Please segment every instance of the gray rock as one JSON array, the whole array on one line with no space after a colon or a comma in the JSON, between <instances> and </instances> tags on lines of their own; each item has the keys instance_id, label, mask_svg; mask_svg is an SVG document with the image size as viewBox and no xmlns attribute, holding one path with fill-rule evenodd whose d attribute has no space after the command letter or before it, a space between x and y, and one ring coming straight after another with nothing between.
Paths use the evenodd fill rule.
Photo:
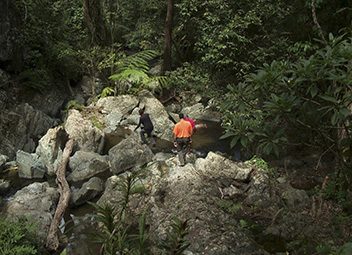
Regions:
<instances>
[{"instance_id":1,"label":"gray rock","mask_svg":"<svg viewBox=\"0 0 352 255\"><path fill-rule=\"evenodd\" d=\"M239 165L213 153L209 153L206 159L197 159L195 164L188 163L185 167L179 167L177 157L166 157L164 162L162 153L155 157L155 161L148 163L139 179L144 188L143 194L135 194L130 198L129 208L136 216L148 208L151 216L149 222L150 232L154 234L150 237L156 242L165 238L172 221L175 216L182 220L188 219L189 230L187 238L191 245L185 254L208 254L212 255L231 254L267 255L265 251L257 247L253 241L247 237L237 222L232 216L225 213L214 201L220 197L218 186L239 179L253 179L250 174L252 167L248 165ZM120 187L123 177L113 176L107 181L105 190L98 202L101 206L106 203L116 205L123 197ZM234 189L229 184L228 188ZM239 174L242 172L247 174Z\"/></svg>"},{"instance_id":2,"label":"gray rock","mask_svg":"<svg viewBox=\"0 0 352 255\"><path fill-rule=\"evenodd\" d=\"M218 122L220 121L220 117L219 113L214 111L210 110L210 108L206 108L200 103L198 103L191 106L184 107L181 112L195 119L200 120L213 121Z\"/></svg>"},{"instance_id":3,"label":"gray rock","mask_svg":"<svg viewBox=\"0 0 352 255\"><path fill-rule=\"evenodd\" d=\"M297 210L297 208L303 207L307 206L310 202L310 200L307 194L304 190L300 190L292 188L289 184L285 185L285 186L284 190L281 195L286 204L290 209Z\"/></svg>"},{"instance_id":4,"label":"gray rock","mask_svg":"<svg viewBox=\"0 0 352 255\"><path fill-rule=\"evenodd\" d=\"M215 178L220 177L225 178L230 178L238 181L245 182L249 181L251 172L253 171L253 167L245 165L236 164L236 163L220 155L216 154L210 151L205 159L201 158L197 159L195 164L195 168L201 170L204 174L208 174Z\"/></svg>"},{"instance_id":5,"label":"gray rock","mask_svg":"<svg viewBox=\"0 0 352 255\"><path fill-rule=\"evenodd\" d=\"M55 175L57 168L61 161L63 152L61 148L62 144L64 146L66 141L64 136L64 138L60 137L60 132L64 133L61 127L54 127L56 128L49 129L45 135L39 140L39 143L36 149L36 153L47 169L47 173L50 175Z\"/></svg>"},{"instance_id":6,"label":"gray rock","mask_svg":"<svg viewBox=\"0 0 352 255\"><path fill-rule=\"evenodd\" d=\"M158 99L157 99L148 91L142 90L138 95L140 99L140 108L145 107L147 113L150 114L150 117L154 125L154 131L156 135L160 138L165 140L172 141L173 139L172 135L172 131L174 124L169 118L169 116L167 112L164 107Z\"/></svg>"},{"instance_id":7,"label":"gray rock","mask_svg":"<svg viewBox=\"0 0 352 255\"><path fill-rule=\"evenodd\" d=\"M18 171L19 177L24 178L30 179L35 178L43 178L46 172L46 168L42 162L37 154L32 153L32 154L22 151L18 151L16 155L16 160L18 167Z\"/></svg>"},{"instance_id":8,"label":"gray rock","mask_svg":"<svg viewBox=\"0 0 352 255\"><path fill-rule=\"evenodd\" d=\"M119 124L120 126L121 119L122 121L123 114L119 112L112 112L105 116L105 122L108 130L111 131L115 130L115 129Z\"/></svg>"},{"instance_id":9,"label":"gray rock","mask_svg":"<svg viewBox=\"0 0 352 255\"><path fill-rule=\"evenodd\" d=\"M97 177L92 177L94 178L89 179L89 181L83 184L81 188L78 190L74 190L72 193L71 202L73 206L77 206L81 205L94 198L103 192L103 188L104 184L102 180L101 179Z\"/></svg>"},{"instance_id":10,"label":"gray rock","mask_svg":"<svg viewBox=\"0 0 352 255\"><path fill-rule=\"evenodd\" d=\"M94 102L94 98L101 93L104 87L104 85L100 79L96 77L93 77L83 76L82 80L79 83L74 89L75 95L76 93L76 97L78 96L83 97L85 101L87 101L88 104L92 103L93 100Z\"/></svg>"},{"instance_id":11,"label":"gray rock","mask_svg":"<svg viewBox=\"0 0 352 255\"><path fill-rule=\"evenodd\" d=\"M77 142L78 148L80 150L97 152L100 153L101 145L103 142L103 132L98 127L94 126L94 123L87 116L83 116L79 111L72 109L69 113L68 117L65 123L65 129L69 136Z\"/></svg>"},{"instance_id":12,"label":"gray rock","mask_svg":"<svg viewBox=\"0 0 352 255\"><path fill-rule=\"evenodd\" d=\"M5 194L10 188L10 181L6 180L0 179L0 194Z\"/></svg>"},{"instance_id":13,"label":"gray rock","mask_svg":"<svg viewBox=\"0 0 352 255\"><path fill-rule=\"evenodd\" d=\"M113 147L109 151L109 157L111 164L111 170L113 174L118 174L126 171L135 167L141 166L151 161L153 157L153 154L150 148L146 145L142 145L139 139L136 135L131 135Z\"/></svg>"},{"instance_id":14,"label":"gray rock","mask_svg":"<svg viewBox=\"0 0 352 255\"><path fill-rule=\"evenodd\" d=\"M187 238L191 245L187 251L197 254L259 254L263 255L267 253L259 248L240 230L240 226L230 216L225 213L214 203L214 199L220 195L217 189L218 188L214 180L219 182L222 177L236 179L238 172L242 170L239 166L229 168L230 162L220 165L220 158L224 163L224 159L220 156L210 153L206 159L197 159L195 165L188 164L182 168L174 164L174 158L165 163L168 167L163 172L162 178L158 179L154 179L149 199L147 203L153 216L150 221L150 230L153 234L153 238L164 239L174 216L176 216L182 220L188 219L189 231Z\"/></svg>"},{"instance_id":15,"label":"gray rock","mask_svg":"<svg viewBox=\"0 0 352 255\"><path fill-rule=\"evenodd\" d=\"M59 198L59 194L56 188L50 187L48 183L44 182L45 183L35 183L31 184L16 192L14 196L10 198L5 206L5 212L6 216L11 218L20 217L28 217L35 222L38 226L38 235L43 242L45 242L46 238L53 216L56 205Z\"/></svg>"},{"instance_id":16,"label":"gray rock","mask_svg":"<svg viewBox=\"0 0 352 255\"><path fill-rule=\"evenodd\" d=\"M21 104L14 109L2 112L0 120L0 153L6 155L11 159L15 156L17 150L25 150L28 152L33 152L35 149L35 143L42 135L46 133L48 129L56 125L57 124L57 120L51 118L47 115L40 111L35 110L33 107L27 104Z\"/></svg>"},{"instance_id":17,"label":"gray rock","mask_svg":"<svg viewBox=\"0 0 352 255\"><path fill-rule=\"evenodd\" d=\"M120 115L125 116L132 112L132 111L138 104L138 98L134 96L128 95L123 95L119 96L111 96L102 98L97 101L96 106L100 108L105 113L113 113L111 112L122 114Z\"/></svg>"},{"instance_id":18,"label":"gray rock","mask_svg":"<svg viewBox=\"0 0 352 255\"><path fill-rule=\"evenodd\" d=\"M6 162L10 159L5 155L0 155L0 171L4 169Z\"/></svg>"},{"instance_id":19,"label":"gray rock","mask_svg":"<svg viewBox=\"0 0 352 255\"><path fill-rule=\"evenodd\" d=\"M67 180L70 182L75 182L87 180L94 176L109 170L108 156L103 156L92 152L78 151L70 158L69 165L72 172L68 175Z\"/></svg>"}]
</instances>

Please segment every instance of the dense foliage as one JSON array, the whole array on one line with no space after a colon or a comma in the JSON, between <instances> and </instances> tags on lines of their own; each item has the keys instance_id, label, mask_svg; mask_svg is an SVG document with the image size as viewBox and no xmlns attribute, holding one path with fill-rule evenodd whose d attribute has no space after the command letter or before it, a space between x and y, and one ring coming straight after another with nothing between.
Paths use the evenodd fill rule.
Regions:
<instances>
[{"instance_id":1,"label":"dense foliage","mask_svg":"<svg viewBox=\"0 0 352 255\"><path fill-rule=\"evenodd\" d=\"M22 219L16 221L0 218L0 254L5 255L34 255L39 254L38 247L39 247L38 242L35 235L35 226L26 220Z\"/></svg>"},{"instance_id":2,"label":"dense foliage","mask_svg":"<svg viewBox=\"0 0 352 255\"><path fill-rule=\"evenodd\" d=\"M143 88L158 92L163 89L176 91L191 90L217 102L223 117L223 125L227 131L224 137L230 140L232 146L242 150L251 156L255 154L264 157L276 157L304 151L317 153L319 161L323 158L335 163L336 176L340 189L337 193L335 182L331 192L326 192L328 198L346 199L344 191L352 185L352 129L351 125L352 97L352 25L352 2L345 0L297 0L293 1L275 0L207 0L180 0L174 2L175 7L172 26L172 70L163 76L151 74L149 68L160 64L164 42L164 25L169 1L143 0L70 0L16 0L11 2L12 13L17 17L11 32L15 46L11 61L1 64L1 68L11 74L16 85L41 91L60 84L75 85L85 75L92 78L99 77L105 88L98 96L102 97L113 94L133 93ZM120 221L114 222L111 208L98 208L104 228L100 239L107 255L125 249L133 250L128 230L129 226L119 214ZM16 254L35 254L35 248L23 233L24 225L6 224L0 221L3 234L11 227L12 238L16 241L10 244L4 235L0 249L5 254L11 254L13 248ZM139 247L145 245L144 218L140 220ZM183 235L182 226L186 222L177 222L172 226ZM175 245L172 238L163 245L172 250ZM120 234L111 239L112 232ZM75 103L67 107L81 107Z\"/></svg>"},{"instance_id":3,"label":"dense foliage","mask_svg":"<svg viewBox=\"0 0 352 255\"><path fill-rule=\"evenodd\" d=\"M144 87L155 92L162 89L193 90L209 98L220 99L220 108L224 115L224 124L233 146L241 146L251 154L283 154L302 141L304 146L318 151L323 155L333 155L339 169L346 168L350 163L351 145L350 108L351 92L350 42L352 5L349 1L305 0L285 1L279 0L237 1L219 0L201 1L180 0L175 2L172 29L172 71L166 73L167 77L151 75L148 67L161 61L164 38L164 26L168 1L57 0L25 1L14 1L15 13L19 13L17 23L13 30L18 55L7 68L9 72L16 73L18 82L24 86L40 90L58 83L71 85L77 83L83 75L101 78L105 88L100 96L123 93L133 93Z\"/></svg>"},{"instance_id":4,"label":"dense foliage","mask_svg":"<svg viewBox=\"0 0 352 255\"><path fill-rule=\"evenodd\" d=\"M222 106L225 118L224 124L227 129L227 137L232 137L232 145L240 144L244 147L257 153L267 155L273 153L277 155L285 149L296 146L300 149L304 147L312 148L315 152L334 154L339 163L339 167L347 170L351 164L351 112L352 92L351 67L352 49L351 39L334 38L331 34L329 44L308 57L302 56L295 61L275 61L259 70L258 72L248 75L245 81L236 86L229 86L229 92ZM348 169L347 173L351 179L351 173Z\"/></svg>"}]
</instances>

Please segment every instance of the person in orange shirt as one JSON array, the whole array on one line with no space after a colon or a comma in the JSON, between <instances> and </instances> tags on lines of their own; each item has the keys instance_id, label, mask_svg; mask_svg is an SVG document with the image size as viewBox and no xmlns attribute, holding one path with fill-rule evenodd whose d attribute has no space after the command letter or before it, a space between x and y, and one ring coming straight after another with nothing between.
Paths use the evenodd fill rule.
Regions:
<instances>
[{"instance_id":1,"label":"person in orange shirt","mask_svg":"<svg viewBox=\"0 0 352 255\"><path fill-rule=\"evenodd\" d=\"M178 156L180 163L181 166L184 166L186 161L186 155L188 151L189 145L191 142L191 137L193 133L193 129L191 124L190 122L185 120L184 118L184 114L180 113L179 116L180 120L174 127L173 131L174 139L174 143L176 147L178 152Z\"/></svg>"}]
</instances>

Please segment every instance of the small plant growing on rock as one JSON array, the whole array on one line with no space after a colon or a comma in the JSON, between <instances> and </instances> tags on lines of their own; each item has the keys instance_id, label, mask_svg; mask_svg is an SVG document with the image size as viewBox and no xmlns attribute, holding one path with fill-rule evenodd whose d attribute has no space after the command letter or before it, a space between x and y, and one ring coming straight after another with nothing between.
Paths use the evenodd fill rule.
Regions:
<instances>
[{"instance_id":1,"label":"small plant growing on rock","mask_svg":"<svg viewBox=\"0 0 352 255\"><path fill-rule=\"evenodd\" d=\"M181 255L189 246L190 245L186 239L186 237L188 234L188 220L183 221L177 218L174 218L171 224L171 228L167 235L167 236L166 240L162 242L161 247L167 252L164 254L173 255Z\"/></svg>"},{"instance_id":2,"label":"small plant growing on rock","mask_svg":"<svg viewBox=\"0 0 352 255\"><path fill-rule=\"evenodd\" d=\"M150 243L148 230L146 222L146 215L144 214L138 217L127 217L128 208L131 195L141 193L141 185L138 184L137 179L140 173L135 171L133 173L123 176L118 184L117 189L121 192L122 196L115 207L109 204L101 205L90 203L96 210L96 219L100 226L98 230L93 233L93 240L101 245L100 255L146 255L150 254ZM181 255L190 246L185 237L188 235L188 220L182 221L176 218L172 222L167 237L160 246L162 250L162 254L177 255ZM139 218L137 223L132 220ZM138 223L138 228L136 227Z\"/></svg>"},{"instance_id":3,"label":"small plant growing on rock","mask_svg":"<svg viewBox=\"0 0 352 255\"><path fill-rule=\"evenodd\" d=\"M249 160L249 162L258 168L263 170L270 175L273 176L275 175L275 173L274 169L270 167L268 163L263 159L255 155Z\"/></svg>"},{"instance_id":4,"label":"small plant growing on rock","mask_svg":"<svg viewBox=\"0 0 352 255\"><path fill-rule=\"evenodd\" d=\"M75 100L70 100L66 105L65 110L66 112L71 109L75 109L79 111L82 111L84 107L84 106Z\"/></svg>"},{"instance_id":5,"label":"small plant growing on rock","mask_svg":"<svg viewBox=\"0 0 352 255\"><path fill-rule=\"evenodd\" d=\"M216 201L216 204L222 209L226 212L234 215L241 211L243 208L242 204L240 203L235 203L232 201L221 199L220 199Z\"/></svg>"}]
</instances>

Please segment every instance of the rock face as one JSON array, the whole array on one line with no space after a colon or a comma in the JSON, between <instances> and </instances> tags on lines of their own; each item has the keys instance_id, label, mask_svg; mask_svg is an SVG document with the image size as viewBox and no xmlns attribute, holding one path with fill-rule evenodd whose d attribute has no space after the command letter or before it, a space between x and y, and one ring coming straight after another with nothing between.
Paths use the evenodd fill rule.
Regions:
<instances>
[{"instance_id":1,"label":"rock face","mask_svg":"<svg viewBox=\"0 0 352 255\"><path fill-rule=\"evenodd\" d=\"M122 173L126 171L135 167L141 166L151 161L154 155L151 150L147 145L142 145L136 136L131 135L113 147L109 151L109 157L111 164L111 169L112 173L117 174Z\"/></svg>"},{"instance_id":2,"label":"rock face","mask_svg":"<svg viewBox=\"0 0 352 255\"><path fill-rule=\"evenodd\" d=\"M73 190L71 199L71 203L73 206L77 206L81 205L94 198L101 193L102 193L104 185L103 181L100 178L96 177L92 177L88 182L84 183L80 189L78 190Z\"/></svg>"},{"instance_id":3,"label":"rock face","mask_svg":"<svg viewBox=\"0 0 352 255\"><path fill-rule=\"evenodd\" d=\"M154 132L156 133L158 137L165 140L172 141L172 129L174 125L172 121L169 118L169 116L164 107L159 100L156 99L150 92L146 91L142 91L139 95L140 99L140 107L144 107L146 108L146 112L150 114L151 119L154 125Z\"/></svg>"},{"instance_id":4,"label":"rock face","mask_svg":"<svg viewBox=\"0 0 352 255\"><path fill-rule=\"evenodd\" d=\"M63 150L67 139L65 131L60 127L54 127L56 128L49 129L45 135L39 140L39 143L36 149L36 153L39 157L44 166L46 167L48 175L55 175L57 169L60 162L61 162Z\"/></svg>"},{"instance_id":5,"label":"rock face","mask_svg":"<svg viewBox=\"0 0 352 255\"><path fill-rule=\"evenodd\" d=\"M5 111L1 114L0 123L0 153L8 156L13 159L17 150L23 150L27 152L33 152L36 146L36 142L42 135L46 133L48 129L56 125L57 124L57 120L51 118L47 115L40 111L35 110L34 108L27 104L21 104L13 110L9 111Z\"/></svg>"},{"instance_id":6,"label":"rock face","mask_svg":"<svg viewBox=\"0 0 352 255\"><path fill-rule=\"evenodd\" d=\"M48 183L44 182L45 183L34 183L20 190L9 200L5 209L6 213L9 217L28 217L38 224L38 234L44 242L51 223L53 212L56 206L59 196L57 189L50 187Z\"/></svg>"},{"instance_id":7,"label":"rock face","mask_svg":"<svg viewBox=\"0 0 352 255\"><path fill-rule=\"evenodd\" d=\"M138 214L147 208L150 232L155 243L164 238L175 215L182 220L188 219L189 229L188 241L192 244L188 250L189 254L250 254L264 255L268 254L257 246L241 229L240 224L230 215L224 212L217 204L221 196L219 189L223 189L232 185L237 185L240 196L245 196L245 192L250 189L254 190L258 184L251 184L253 167L245 165L241 166L214 153L209 153L205 159L198 158L194 164L189 163L183 167L178 167L178 161L176 157L166 157L164 161L160 156L158 161L150 162L145 170L145 177L141 179L139 185L143 185L145 189L143 194L136 195L131 199L130 206L131 210ZM118 187L121 180L118 176L113 176L108 180L104 194L98 202L99 204L110 203L115 206L123 195ZM264 172L256 175L263 175L263 179L266 178Z\"/></svg>"},{"instance_id":8,"label":"rock face","mask_svg":"<svg viewBox=\"0 0 352 255\"><path fill-rule=\"evenodd\" d=\"M69 165L72 172L68 175L67 180L71 182L75 182L84 181L89 179L94 176L109 170L108 156L103 156L92 152L78 151L70 158Z\"/></svg>"},{"instance_id":9,"label":"rock face","mask_svg":"<svg viewBox=\"0 0 352 255\"><path fill-rule=\"evenodd\" d=\"M102 150L103 138L103 132L99 128L94 125L95 124L94 119L84 118L80 112L76 110L70 110L68 117L65 124L65 129L69 136L77 142L79 151L80 150L95 152Z\"/></svg>"},{"instance_id":10,"label":"rock face","mask_svg":"<svg viewBox=\"0 0 352 255\"><path fill-rule=\"evenodd\" d=\"M124 116L132 112L132 111L138 104L138 100L135 96L127 95L120 95L122 96L112 97L107 97L99 99L97 103L96 102L96 106L104 110L105 112L110 113L119 113L123 116Z\"/></svg>"},{"instance_id":11,"label":"rock face","mask_svg":"<svg viewBox=\"0 0 352 255\"><path fill-rule=\"evenodd\" d=\"M161 179L154 191L151 194L151 213L153 216L151 219L151 231L160 238L164 237L172 219L176 214L181 220L189 219L189 240L191 244L189 250L195 254L267 254L266 252L255 246L249 238L241 230L239 224L230 215L225 213L215 202L222 196L218 189L230 186L232 182L241 182L248 181L252 170L251 167L240 167L220 156L210 152L205 159L197 159L195 165L188 164L184 167L173 166L173 162L169 162L170 167L168 175Z\"/></svg>"},{"instance_id":12,"label":"rock face","mask_svg":"<svg viewBox=\"0 0 352 255\"><path fill-rule=\"evenodd\" d=\"M43 178L45 174L46 170L46 168L42 162L37 154L33 153L29 153L22 151L18 151L16 155L16 160L18 167L18 171L19 177L28 179L37 178Z\"/></svg>"}]
</instances>

